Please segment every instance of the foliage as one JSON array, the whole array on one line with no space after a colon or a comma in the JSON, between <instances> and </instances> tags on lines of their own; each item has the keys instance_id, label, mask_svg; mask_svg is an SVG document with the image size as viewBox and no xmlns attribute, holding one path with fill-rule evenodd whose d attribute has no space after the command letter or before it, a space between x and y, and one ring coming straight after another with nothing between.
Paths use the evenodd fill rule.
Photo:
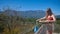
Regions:
<instances>
[{"instance_id":1,"label":"foliage","mask_svg":"<svg viewBox=\"0 0 60 34\"><path fill-rule=\"evenodd\" d=\"M33 29L32 29L36 23L36 19L35 18L22 18L21 16L17 16L17 13L15 12L15 16L12 16L12 15L7 15L4 12L0 14L0 33L3 33L3 34L20 34L24 32L24 33L27 33L28 34L28 33L33 33ZM56 26L55 31L57 31L58 32L58 30L60 30L60 29L58 29L58 28L60 28L59 25L60 25L60 18L57 18L56 24L59 24L58 26ZM59 27L57 28L57 27ZM27 31L29 31L27 32ZM8 11L9 12L9 11ZM58 30L57 29L58 29ZM30 31L31 30L31 31ZM60 32L60 31L59 31Z\"/></svg>"},{"instance_id":2,"label":"foliage","mask_svg":"<svg viewBox=\"0 0 60 34\"><path fill-rule=\"evenodd\" d=\"M27 29L28 29L28 31L35 25L32 24L32 22L35 23L35 21L36 19L33 18L23 18L19 16L12 16L12 15L9 16L9 15L6 15L5 13L2 13L0 14L0 28L1 30L0 31L1 33L3 33L3 34L20 34L22 32L26 31L27 32ZM30 23L30 24L26 24L26 23ZM23 23L21 24L21 23ZM23 25L22 25L23 24ZM25 24L26 24L26 25Z\"/></svg>"}]
</instances>

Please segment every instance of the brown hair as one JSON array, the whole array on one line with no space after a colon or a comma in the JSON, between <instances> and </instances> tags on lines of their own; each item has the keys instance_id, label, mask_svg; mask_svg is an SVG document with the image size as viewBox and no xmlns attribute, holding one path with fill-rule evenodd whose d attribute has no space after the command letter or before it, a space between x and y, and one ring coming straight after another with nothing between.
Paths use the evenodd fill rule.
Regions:
<instances>
[{"instance_id":1,"label":"brown hair","mask_svg":"<svg viewBox=\"0 0 60 34\"><path fill-rule=\"evenodd\" d=\"M53 14L50 8L48 8L46 12L46 18L50 15L51 16Z\"/></svg>"}]
</instances>

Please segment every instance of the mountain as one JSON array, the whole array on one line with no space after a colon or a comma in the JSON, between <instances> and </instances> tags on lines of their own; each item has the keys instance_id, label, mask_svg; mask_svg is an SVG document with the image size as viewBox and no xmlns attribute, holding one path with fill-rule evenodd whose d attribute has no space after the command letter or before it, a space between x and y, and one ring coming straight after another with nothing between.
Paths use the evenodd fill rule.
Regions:
<instances>
[{"instance_id":1,"label":"mountain","mask_svg":"<svg viewBox=\"0 0 60 34\"><path fill-rule=\"evenodd\" d=\"M34 11L21 11L19 15L25 18L40 18L44 16L45 14L45 12L41 10L36 10Z\"/></svg>"},{"instance_id":2,"label":"mountain","mask_svg":"<svg viewBox=\"0 0 60 34\"><path fill-rule=\"evenodd\" d=\"M56 15L56 18L60 18L60 15Z\"/></svg>"},{"instance_id":3,"label":"mountain","mask_svg":"<svg viewBox=\"0 0 60 34\"><path fill-rule=\"evenodd\" d=\"M33 10L25 11L21 11L9 10L5 10L4 12L5 14L11 16L9 15L16 16L20 16L24 18L43 18L41 17L45 16L45 11L41 10L37 10L31 11Z\"/></svg>"}]
</instances>

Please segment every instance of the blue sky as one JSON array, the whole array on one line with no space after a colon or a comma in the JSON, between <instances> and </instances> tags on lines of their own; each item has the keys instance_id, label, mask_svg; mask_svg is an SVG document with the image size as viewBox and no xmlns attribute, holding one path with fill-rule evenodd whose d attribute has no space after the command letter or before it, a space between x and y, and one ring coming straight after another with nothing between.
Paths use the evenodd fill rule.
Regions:
<instances>
[{"instance_id":1,"label":"blue sky","mask_svg":"<svg viewBox=\"0 0 60 34\"><path fill-rule=\"evenodd\" d=\"M4 6L6 9L8 5L10 8L11 9L16 10L20 10L24 11L29 10L42 10L46 11L47 8L51 8L54 14L59 15L60 15L60 0L0 0L0 10L2 10Z\"/></svg>"}]
</instances>

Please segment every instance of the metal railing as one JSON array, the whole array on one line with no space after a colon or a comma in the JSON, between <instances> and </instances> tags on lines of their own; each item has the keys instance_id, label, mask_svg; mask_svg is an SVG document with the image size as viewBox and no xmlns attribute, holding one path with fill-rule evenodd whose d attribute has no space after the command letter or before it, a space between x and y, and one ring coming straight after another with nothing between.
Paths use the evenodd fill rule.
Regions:
<instances>
[{"instance_id":1,"label":"metal railing","mask_svg":"<svg viewBox=\"0 0 60 34\"><path fill-rule=\"evenodd\" d=\"M46 28L45 24L40 25L42 26L33 34L46 34Z\"/></svg>"}]
</instances>

